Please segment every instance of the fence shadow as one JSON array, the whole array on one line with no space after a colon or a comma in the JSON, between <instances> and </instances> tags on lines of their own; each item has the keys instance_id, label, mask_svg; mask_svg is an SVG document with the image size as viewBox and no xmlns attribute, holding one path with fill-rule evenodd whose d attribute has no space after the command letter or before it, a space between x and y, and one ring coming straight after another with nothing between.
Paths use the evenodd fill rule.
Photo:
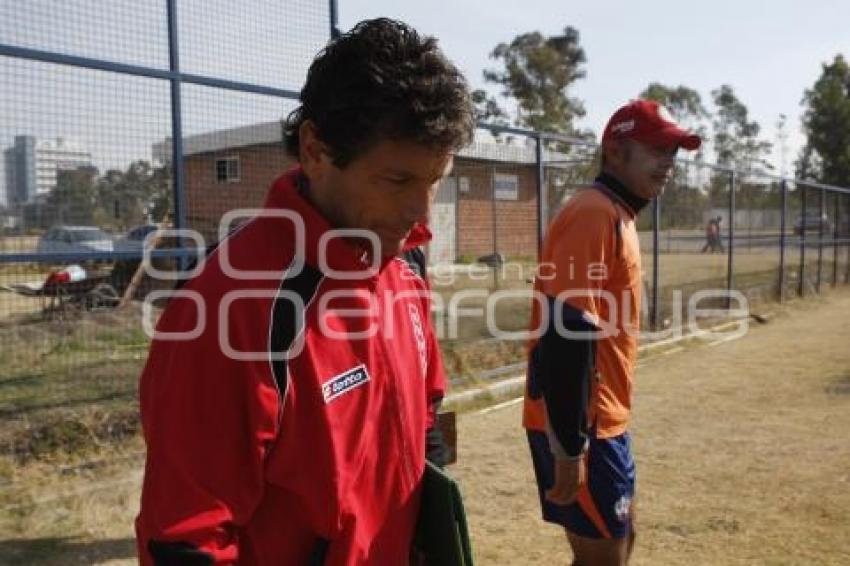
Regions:
<instances>
[{"instance_id":1,"label":"fence shadow","mask_svg":"<svg viewBox=\"0 0 850 566\"><path fill-rule=\"evenodd\" d=\"M90 565L112 560L135 560L136 554L135 539L131 538L85 541L70 537L28 538L0 540L0 554L3 558L3 565Z\"/></svg>"}]
</instances>

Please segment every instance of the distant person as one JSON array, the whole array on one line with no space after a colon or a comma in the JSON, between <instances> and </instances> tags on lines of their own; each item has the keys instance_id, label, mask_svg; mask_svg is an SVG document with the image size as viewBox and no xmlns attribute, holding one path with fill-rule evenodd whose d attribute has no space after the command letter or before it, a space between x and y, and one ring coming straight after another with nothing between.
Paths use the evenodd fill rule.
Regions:
<instances>
[{"instance_id":1,"label":"distant person","mask_svg":"<svg viewBox=\"0 0 850 566\"><path fill-rule=\"evenodd\" d=\"M724 253L725 251L722 241L722 234L720 225L722 221L722 217L717 215L716 220L716 227L715 246L715 250L720 253Z\"/></svg>"},{"instance_id":2,"label":"distant person","mask_svg":"<svg viewBox=\"0 0 850 566\"><path fill-rule=\"evenodd\" d=\"M467 82L431 39L402 23L383 18L366 21L329 43L310 66L297 109L285 120L285 145L299 163L272 183L263 209L272 215L254 217L211 252L198 275L181 286L182 296L172 297L156 328L161 333L183 333L182 339L155 337L140 382L140 406L147 453L140 513L136 521L138 552L143 565L193 564L391 566L408 564L419 512L428 432L434 425L436 407L445 390L445 376L431 319L427 284L400 255L430 240L426 224L438 185L450 172L455 151L470 143L475 123Z\"/></svg>"},{"instance_id":3,"label":"distant person","mask_svg":"<svg viewBox=\"0 0 850 566\"><path fill-rule=\"evenodd\" d=\"M717 240L719 229L716 217L712 217L707 221L705 231L706 241L700 253L705 253L709 251L713 253L717 245Z\"/></svg>"},{"instance_id":4,"label":"distant person","mask_svg":"<svg viewBox=\"0 0 850 566\"><path fill-rule=\"evenodd\" d=\"M628 427L632 402L632 384L637 355L637 337L641 308L641 257L635 220L640 210L662 193L672 174L678 148L693 150L701 145L700 137L679 127L659 103L638 99L615 111L603 133L601 171L593 184L580 190L567 202L549 228L542 250L542 264L552 266L535 281L535 290L545 295L545 305L535 300L532 311L532 331L543 331L540 338L530 344L524 415L544 519L564 528L577 566L620 566L628 562L635 536L634 512L635 472ZM561 557L546 562L563 564Z\"/></svg>"}]
</instances>

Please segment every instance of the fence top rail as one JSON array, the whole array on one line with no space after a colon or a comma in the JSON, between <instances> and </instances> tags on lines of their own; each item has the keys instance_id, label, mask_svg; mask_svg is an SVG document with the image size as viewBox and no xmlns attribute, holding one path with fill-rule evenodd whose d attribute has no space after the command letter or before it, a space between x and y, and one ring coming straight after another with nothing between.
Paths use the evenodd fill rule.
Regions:
<instances>
[{"instance_id":1,"label":"fence top rail","mask_svg":"<svg viewBox=\"0 0 850 566\"><path fill-rule=\"evenodd\" d=\"M118 73L128 75L167 80L179 81L199 85L291 99L297 100L299 95L298 91L238 81L133 64L122 63L96 58L86 57L11 45L0 42L0 56L64 65L74 67Z\"/></svg>"},{"instance_id":2,"label":"fence top rail","mask_svg":"<svg viewBox=\"0 0 850 566\"><path fill-rule=\"evenodd\" d=\"M775 181L786 182L792 182L799 185L845 194L850 194L850 188L826 184L810 180L799 179L792 177L771 174L766 172L745 172L729 167L694 159L676 158L677 163L699 166L736 175L748 175ZM519 135L542 141L555 141L590 147L599 147L600 143L570 136L565 134L550 132L542 132L515 127L479 122L475 125L481 129L487 130L495 134L510 134Z\"/></svg>"},{"instance_id":3,"label":"fence top rail","mask_svg":"<svg viewBox=\"0 0 850 566\"><path fill-rule=\"evenodd\" d=\"M0 55L69 65L147 77L174 80L206 86L257 93L285 98L298 99L298 93L294 91L191 74L177 72L70 55L9 45L0 42ZM516 127L478 122L475 126L495 134L510 134L523 136L540 141L553 141L588 147L599 148L598 142L554 132L543 132ZM689 164L738 175L751 175L766 179L783 182L791 182L813 188L844 194L850 194L850 188L842 187L763 172L748 173L732 168L702 161L683 158L677 158L678 163Z\"/></svg>"}]
</instances>

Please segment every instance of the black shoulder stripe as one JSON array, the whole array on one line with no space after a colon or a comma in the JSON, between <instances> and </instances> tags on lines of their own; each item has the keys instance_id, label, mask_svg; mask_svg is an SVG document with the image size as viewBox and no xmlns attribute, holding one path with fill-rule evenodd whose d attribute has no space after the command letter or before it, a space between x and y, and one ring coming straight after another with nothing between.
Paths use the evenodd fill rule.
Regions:
<instances>
[{"instance_id":1,"label":"black shoulder stripe","mask_svg":"<svg viewBox=\"0 0 850 566\"><path fill-rule=\"evenodd\" d=\"M269 347L270 353L281 354L289 350L304 328L307 307L315 296L324 274L309 265L304 265L300 273L293 277L284 279L279 289L279 297L275 299L272 311L271 328ZM287 385L287 361L280 356L275 356L271 363L273 374L283 400ZM299 313L295 312L296 304L291 300L287 298L285 292L295 293L299 296L304 307L304 312Z\"/></svg>"},{"instance_id":2,"label":"black shoulder stripe","mask_svg":"<svg viewBox=\"0 0 850 566\"><path fill-rule=\"evenodd\" d=\"M407 263L413 272L414 271L421 279L427 279L427 259L422 249L418 247L403 252L402 257Z\"/></svg>"},{"instance_id":3,"label":"black shoulder stripe","mask_svg":"<svg viewBox=\"0 0 850 566\"><path fill-rule=\"evenodd\" d=\"M212 556L196 548L190 544L185 542L164 542L151 539L148 543L147 548L155 566L205 566L214 564Z\"/></svg>"}]
</instances>

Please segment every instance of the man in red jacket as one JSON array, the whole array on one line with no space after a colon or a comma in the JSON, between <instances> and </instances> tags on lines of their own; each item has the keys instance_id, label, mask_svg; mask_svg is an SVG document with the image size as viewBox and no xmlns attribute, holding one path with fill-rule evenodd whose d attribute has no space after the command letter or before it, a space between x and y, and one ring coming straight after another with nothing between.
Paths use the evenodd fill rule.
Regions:
<instances>
[{"instance_id":1,"label":"man in red jacket","mask_svg":"<svg viewBox=\"0 0 850 566\"><path fill-rule=\"evenodd\" d=\"M417 515L427 433L446 385L437 342L432 331L427 283L397 255L429 240L426 223L438 183L451 171L452 153L470 141L474 122L466 82L434 42L397 21L368 20L329 44L311 65L298 109L286 119L286 146L300 163L272 185L263 211L220 243L196 276L177 292L160 319L140 387L142 421L148 450L140 514L136 523L139 556L143 564L261 564L406 565Z\"/></svg>"}]
</instances>

